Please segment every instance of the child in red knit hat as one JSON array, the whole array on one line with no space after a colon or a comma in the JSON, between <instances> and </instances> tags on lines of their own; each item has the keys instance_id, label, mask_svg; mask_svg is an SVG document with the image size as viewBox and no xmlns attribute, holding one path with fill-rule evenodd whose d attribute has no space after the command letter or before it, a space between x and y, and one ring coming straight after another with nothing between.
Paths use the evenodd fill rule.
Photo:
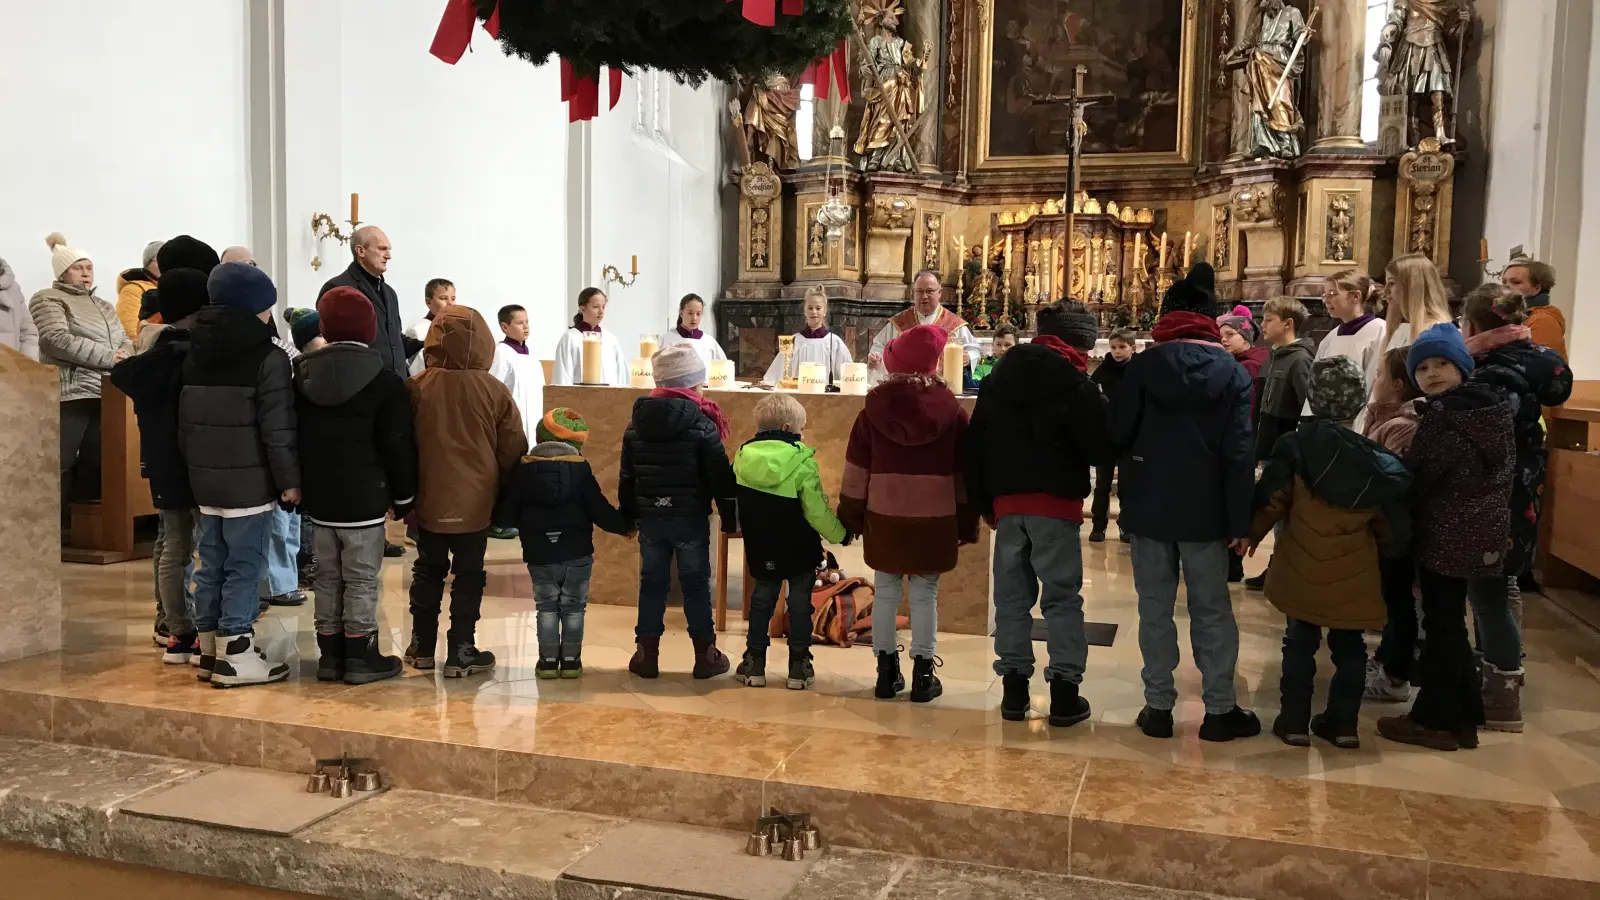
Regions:
<instances>
[{"instance_id":1,"label":"child in red knit hat","mask_svg":"<svg viewBox=\"0 0 1600 900\"><path fill-rule=\"evenodd\" d=\"M937 590L940 575L956 567L958 546L977 541L977 517L966 498L961 450L969 417L936 371L949 336L936 326L915 326L890 342L883 353L889 377L869 393L849 437L837 516L851 532L863 536L866 563L875 570L877 598L873 608L873 643L879 666L875 697L892 700L904 687L898 656L895 619L903 593L909 596L912 631L912 702L928 702L943 693L934 671Z\"/></svg>"}]
</instances>

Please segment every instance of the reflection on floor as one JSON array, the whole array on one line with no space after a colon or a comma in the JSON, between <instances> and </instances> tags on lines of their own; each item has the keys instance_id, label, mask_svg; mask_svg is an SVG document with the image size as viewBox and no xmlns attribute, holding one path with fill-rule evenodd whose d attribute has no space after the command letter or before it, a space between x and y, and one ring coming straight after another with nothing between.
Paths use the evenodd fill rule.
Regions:
<instances>
[{"instance_id":1,"label":"reflection on floor","mask_svg":"<svg viewBox=\"0 0 1600 900\"><path fill-rule=\"evenodd\" d=\"M1460 883L1482 886L1482 866L1555 878L1552 896L1588 896L1600 881L1600 640L1536 597L1527 604L1525 734L1486 734L1479 750L1442 755L1386 743L1374 735L1371 720L1395 707L1364 706L1361 750L1289 749L1268 736L1220 745L1197 741L1199 679L1186 650L1179 672L1179 737L1165 742L1146 738L1130 725L1143 701L1129 550L1113 540L1084 546L1086 616L1120 626L1114 647L1092 647L1083 692L1096 710L1089 723L1051 730L1037 714L1047 703L1042 678L1036 679L1035 715L1023 723L1002 723L988 638L941 635L945 696L927 707L871 699L874 660L868 648L815 648L817 683L806 692L744 688L727 677L695 682L681 614L670 613L660 680L635 680L624 669L632 647L632 608L590 605L581 681L536 681L532 601L515 542L494 542L478 643L501 657L493 675L454 681L408 670L402 678L358 688L316 683L311 608L274 609L258 628L269 653L296 662L291 684L222 692L198 685L188 669L162 666L149 638L151 576L148 564L65 568L65 651L0 666L0 733L292 770L314 755L348 749L389 754L403 781L414 741L443 742L448 755L414 759L413 788L738 828L750 810L800 792L874 791L924 801L1073 819L1071 864L1042 864L1035 841L1006 838L981 856L912 835L893 847L871 842L873 823L858 809L865 847L1182 887L1192 870L1169 859L1108 860L1151 833L1188 835L1176 856L1216 854L1197 834L1247 838L1281 857L1285 843L1326 853L1373 854L1422 869L1359 876L1379 895L1410 896L1413 875L1438 897L1452 864L1472 873ZM1239 699L1269 722L1276 711L1281 618L1259 594L1234 588L1241 635ZM404 640L409 557L385 565L382 621L397 650ZM551 759L597 761L620 767L612 781L573 783ZM672 801L650 799L638 767L680 775ZM1239 896L1275 895L1245 880L1193 885ZM736 610L721 644L736 660L743 647L743 624ZM128 707L194 714L151 721ZM523 767L507 754L540 754L541 764ZM845 568L861 571L860 556L845 551ZM894 828L905 828L904 814L886 810ZM1500 885L1525 900L1526 883ZM976 819L965 824L981 831L1001 825ZM347 732L380 736L363 745Z\"/></svg>"}]
</instances>

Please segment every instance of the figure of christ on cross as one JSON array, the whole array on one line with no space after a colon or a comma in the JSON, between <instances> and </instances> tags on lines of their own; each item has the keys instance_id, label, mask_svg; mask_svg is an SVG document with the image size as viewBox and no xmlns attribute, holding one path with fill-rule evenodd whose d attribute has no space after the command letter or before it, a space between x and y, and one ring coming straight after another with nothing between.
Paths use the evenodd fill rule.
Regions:
<instances>
[{"instance_id":1,"label":"figure of christ on cross","mask_svg":"<svg viewBox=\"0 0 1600 900\"><path fill-rule=\"evenodd\" d=\"M1085 93L1085 79L1088 73L1088 65L1078 64L1074 71L1074 81L1072 91L1064 96L1052 94L1029 96L1035 105L1067 104L1070 115L1063 207L1065 226L1064 233L1066 240L1062 257L1063 279L1058 282L1066 287L1065 293L1070 293L1071 245L1075 227L1075 200L1080 182L1082 142L1086 129L1084 110L1098 101L1113 98L1111 93L1089 94Z\"/></svg>"}]
</instances>

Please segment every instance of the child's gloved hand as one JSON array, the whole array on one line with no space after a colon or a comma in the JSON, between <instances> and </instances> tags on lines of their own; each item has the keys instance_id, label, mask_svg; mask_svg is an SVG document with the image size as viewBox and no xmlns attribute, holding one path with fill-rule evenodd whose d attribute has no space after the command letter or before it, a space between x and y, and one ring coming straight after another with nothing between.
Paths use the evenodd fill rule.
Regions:
<instances>
[{"instance_id":1,"label":"child's gloved hand","mask_svg":"<svg viewBox=\"0 0 1600 900\"><path fill-rule=\"evenodd\" d=\"M852 532L847 529L843 539L839 545L843 547L848 547L855 541L857 536Z\"/></svg>"},{"instance_id":2,"label":"child's gloved hand","mask_svg":"<svg viewBox=\"0 0 1600 900\"><path fill-rule=\"evenodd\" d=\"M412 502L403 502L394 504L392 511L392 516L395 521L401 521L412 512L414 505Z\"/></svg>"}]
</instances>

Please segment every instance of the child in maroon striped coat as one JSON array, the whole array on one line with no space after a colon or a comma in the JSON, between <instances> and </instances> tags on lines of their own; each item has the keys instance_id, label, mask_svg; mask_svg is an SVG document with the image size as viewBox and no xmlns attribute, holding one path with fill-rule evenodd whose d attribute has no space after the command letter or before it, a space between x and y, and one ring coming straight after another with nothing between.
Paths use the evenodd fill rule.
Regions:
<instances>
[{"instance_id":1,"label":"child in maroon striped coat","mask_svg":"<svg viewBox=\"0 0 1600 900\"><path fill-rule=\"evenodd\" d=\"M958 546L977 541L977 517L966 497L961 449L969 418L945 383L935 373L948 337L936 326L915 326L889 343L883 355L889 378L870 392L850 434L837 514L848 530L863 537L866 564L876 571L876 599L873 606L873 643L879 666L875 697L892 700L905 686L899 666L895 620L903 593L908 595L912 629L912 702L928 702L943 693L934 669L938 577L956 567Z\"/></svg>"}]
</instances>

